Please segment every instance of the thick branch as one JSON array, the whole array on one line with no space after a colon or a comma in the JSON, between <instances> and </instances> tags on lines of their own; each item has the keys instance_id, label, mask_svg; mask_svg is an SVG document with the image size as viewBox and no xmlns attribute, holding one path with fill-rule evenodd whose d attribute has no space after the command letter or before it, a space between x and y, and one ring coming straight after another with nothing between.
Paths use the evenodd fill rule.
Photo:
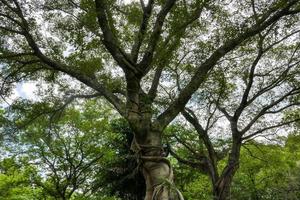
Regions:
<instances>
[{"instance_id":1,"label":"thick branch","mask_svg":"<svg viewBox=\"0 0 300 200\"><path fill-rule=\"evenodd\" d=\"M145 34L147 30L149 20L153 8L154 0L149 0L147 5L145 8L144 2L141 0L141 4L143 11L143 16L141 24L138 32L133 46L131 52L131 57L133 61L133 62L137 62L138 56L140 49L141 46L144 39Z\"/></svg>"},{"instance_id":2,"label":"thick branch","mask_svg":"<svg viewBox=\"0 0 300 200\"><path fill-rule=\"evenodd\" d=\"M35 41L32 35L31 35L28 23L25 18L19 5L17 0L13 0L16 6L16 13L19 17L21 19L23 34L25 37L29 46L30 46L33 51L34 55L37 57L44 63L52 69L65 73L90 87L94 89L99 93L103 95L110 103L114 105L115 108L119 111L121 115L125 114L123 103L114 95L107 89L101 84L92 76L88 76L81 72L74 70L74 68L58 62L51 59L42 53L39 47Z\"/></svg>"},{"instance_id":3,"label":"thick branch","mask_svg":"<svg viewBox=\"0 0 300 200\"><path fill-rule=\"evenodd\" d=\"M166 66L161 65L159 66L158 66L155 72L151 87L149 90L148 95L151 101L153 101L155 99L157 92L157 87L158 89L160 79L163 69Z\"/></svg>"},{"instance_id":4,"label":"thick branch","mask_svg":"<svg viewBox=\"0 0 300 200\"><path fill-rule=\"evenodd\" d=\"M195 169L197 169L201 171L203 173L208 173L208 164L206 160L207 159L200 160L200 162L198 161L199 162L194 162L190 160L187 160L183 158L177 154L171 149L170 145L168 145L169 147L169 151L172 156L181 163L189 166Z\"/></svg>"},{"instance_id":5,"label":"thick branch","mask_svg":"<svg viewBox=\"0 0 300 200\"><path fill-rule=\"evenodd\" d=\"M107 14L108 16L108 10L106 6L105 0L95 0L95 3L98 21L99 24L103 33L103 39L102 41L105 46L115 60L119 65L125 72L129 70L135 73L138 73L138 71L133 63L119 45L119 42L112 31L108 19Z\"/></svg>"},{"instance_id":6,"label":"thick branch","mask_svg":"<svg viewBox=\"0 0 300 200\"><path fill-rule=\"evenodd\" d=\"M203 128L196 117L193 112L184 110L184 111L181 112L185 119L192 124L202 140L203 140L205 146L208 152L209 159L210 159L214 169L216 169L216 164L217 158L215 150L213 146L207 133L207 130L204 130Z\"/></svg>"},{"instance_id":7,"label":"thick branch","mask_svg":"<svg viewBox=\"0 0 300 200\"><path fill-rule=\"evenodd\" d=\"M142 60L139 64L139 68L144 69L145 67L149 67L149 66L152 61L154 52L158 42L160 35L162 31L162 27L164 23L165 19L167 15L170 11L174 4L175 4L176 0L167 0L166 2L159 13L158 14L155 23L152 33L150 37L149 44L148 42L147 48Z\"/></svg>"}]
</instances>

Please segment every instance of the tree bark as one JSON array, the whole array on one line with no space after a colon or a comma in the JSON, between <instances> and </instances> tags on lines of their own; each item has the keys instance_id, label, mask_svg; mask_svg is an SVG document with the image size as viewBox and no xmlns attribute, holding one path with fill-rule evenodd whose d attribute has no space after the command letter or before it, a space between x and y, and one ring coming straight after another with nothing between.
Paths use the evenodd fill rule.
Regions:
<instances>
[{"instance_id":1,"label":"tree bark","mask_svg":"<svg viewBox=\"0 0 300 200\"><path fill-rule=\"evenodd\" d=\"M157 160L159 161L144 161L143 168L143 173L146 183L146 189L145 200L151 200L155 199L160 200L169 200L170 198L170 194L169 187L168 183L173 181L173 175L171 166L169 164L162 160L161 161Z\"/></svg>"},{"instance_id":2,"label":"tree bark","mask_svg":"<svg viewBox=\"0 0 300 200\"><path fill-rule=\"evenodd\" d=\"M162 145L161 132L150 131L145 134L135 134L135 138L133 140L131 149L132 148L138 156L138 162L141 170L145 179L146 187L146 192L144 200L168 200L171 198L170 185L173 184L173 173L172 168L169 161L165 158L165 154Z\"/></svg>"},{"instance_id":3,"label":"tree bark","mask_svg":"<svg viewBox=\"0 0 300 200\"><path fill-rule=\"evenodd\" d=\"M224 169L219 179L215 185L214 186L214 200L230 200L231 198L231 186L233 178L235 174L239 167L239 160L240 154L241 142L240 137L238 137L233 139L233 145L232 143L231 153L229 154L228 163L226 167Z\"/></svg>"}]
</instances>

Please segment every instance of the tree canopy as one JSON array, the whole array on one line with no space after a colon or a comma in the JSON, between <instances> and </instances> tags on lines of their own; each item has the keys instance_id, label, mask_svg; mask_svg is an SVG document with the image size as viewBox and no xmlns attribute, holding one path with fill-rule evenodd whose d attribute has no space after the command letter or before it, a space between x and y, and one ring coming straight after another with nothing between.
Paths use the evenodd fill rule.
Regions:
<instances>
[{"instance_id":1,"label":"tree canopy","mask_svg":"<svg viewBox=\"0 0 300 200\"><path fill-rule=\"evenodd\" d=\"M145 183L145 200L160 199L183 199L183 195L174 183L174 175L171 161L167 159L168 151L179 161L209 175L212 180L213 199L229 199L231 193L230 186L239 167L242 147L256 138L264 141L272 139L272 135L285 135L293 130L282 129L299 121L298 110L300 93L299 80L299 21L300 3L296 0L248 1L172 0L147 1L83 0L44 1L40 0L0 0L0 37L1 96L4 102L11 97L17 84L32 81L38 86L35 97L31 100L16 100L11 104L7 102L1 130L5 139L20 139L24 133L27 136L33 135L27 147L32 152L39 150L37 155L52 165L56 160L63 159L69 162L53 167L49 170L63 183L57 188L63 188L59 193L71 197L82 177L86 180L91 181L86 175L84 166L89 166L109 154L104 146L112 141L111 133L99 134L107 128L108 121L103 120L100 114L96 114L91 108L126 120L132 134L131 145L126 146L128 152L135 156L138 170L142 173ZM177 150L182 151L182 146L192 154L188 159L186 151L181 155L176 155ZM67 169L71 172L64 177L56 175ZM179 132L171 128L175 124L179 124ZM107 107L92 105L85 102L94 102ZM221 172L218 165L224 163ZM55 183L55 178L46 184ZM186 122L193 126L194 132ZM167 135L169 129L174 132ZM91 183L87 182L89 188Z\"/></svg>"}]
</instances>

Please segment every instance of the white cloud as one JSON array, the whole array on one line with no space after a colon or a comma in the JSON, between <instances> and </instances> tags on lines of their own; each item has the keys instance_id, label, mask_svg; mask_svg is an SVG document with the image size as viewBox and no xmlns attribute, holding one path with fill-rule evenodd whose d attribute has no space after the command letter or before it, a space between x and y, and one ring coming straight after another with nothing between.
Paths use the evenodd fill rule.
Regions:
<instances>
[{"instance_id":1,"label":"white cloud","mask_svg":"<svg viewBox=\"0 0 300 200\"><path fill-rule=\"evenodd\" d=\"M27 99L34 99L35 97L34 91L35 92L37 88L36 85L36 83L30 82L26 82L18 84L16 88L17 94L20 97Z\"/></svg>"},{"instance_id":2,"label":"white cloud","mask_svg":"<svg viewBox=\"0 0 300 200\"><path fill-rule=\"evenodd\" d=\"M5 98L5 100L2 99L0 103L0 107L4 108L8 106L13 103L16 99L20 98L33 100L37 98L35 94L36 89L37 91L36 83L32 82L20 82L22 83L18 83L10 96Z\"/></svg>"}]
</instances>

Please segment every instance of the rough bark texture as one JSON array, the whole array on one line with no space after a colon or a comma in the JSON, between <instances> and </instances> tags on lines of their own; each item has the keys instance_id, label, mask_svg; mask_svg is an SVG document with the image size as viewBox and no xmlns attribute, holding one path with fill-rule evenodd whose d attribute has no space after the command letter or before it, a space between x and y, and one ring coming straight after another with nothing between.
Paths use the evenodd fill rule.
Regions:
<instances>
[{"instance_id":1,"label":"rough bark texture","mask_svg":"<svg viewBox=\"0 0 300 200\"><path fill-rule=\"evenodd\" d=\"M144 161L143 168L143 172L146 182L146 191L145 200L159 199L162 200L169 200L169 191L168 187L164 185L164 180L172 181L173 177L172 170L170 166L170 165L163 161L155 161L157 162L149 161Z\"/></svg>"},{"instance_id":2,"label":"rough bark texture","mask_svg":"<svg viewBox=\"0 0 300 200\"><path fill-rule=\"evenodd\" d=\"M165 157L161 142L161 134L154 131L152 131L145 134L137 133L132 143L132 150L134 150L138 156L137 158L141 170L144 176L146 184L146 189L145 200L159 199L160 200L169 200L170 196L169 185L167 184L173 183L173 174L171 166L169 162Z\"/></svg>"},{"instance_id":3,"label":"rough bark texture","mask_svg":"<svg viewBox=\"0 0 300 200\"><path fill-rule=\"evenodd\" d=\"M239 167L239 159L240 155L241 141L239 137L235 138L234 136L233 141L233 143L231 148L231 152L229 155L228 162L217 182L215 183L214 188L214 199L219 200L227 200L231 199L231 192L230 190L233 178L235 174Z\"/></svg>"}]
</instances>

